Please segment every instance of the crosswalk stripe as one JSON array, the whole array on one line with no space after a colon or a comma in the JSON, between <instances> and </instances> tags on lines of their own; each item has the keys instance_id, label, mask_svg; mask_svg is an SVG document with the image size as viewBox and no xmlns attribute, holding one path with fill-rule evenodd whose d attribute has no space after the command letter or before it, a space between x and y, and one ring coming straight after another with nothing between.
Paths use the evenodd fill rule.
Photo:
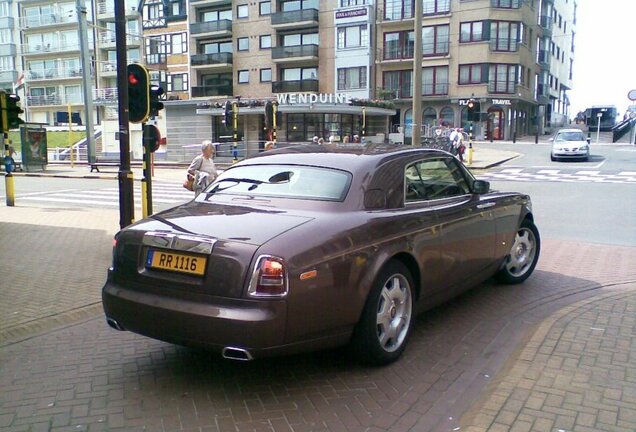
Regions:
<instances>
[{"instance_id":1,"label":"crosswalk stripe","mask_svg":"<svg viewBox=\"0 0 636 432\"><path fill-rule=\"evenodd\" d=\"M561 171L559 170L540 170L536 172L539 174L557 174Z\"/></svg>"},{"instance_id":2,"label":"crosswalk stripe","mask_svg":"<svg viewBox=\"0 0 636 432\"><path fill-rule=\"evenodd\" d=\"M636 176L636 171L624 171L622 172L621 172L617 175L626 176Z\"/></svg>"}]
</instances>

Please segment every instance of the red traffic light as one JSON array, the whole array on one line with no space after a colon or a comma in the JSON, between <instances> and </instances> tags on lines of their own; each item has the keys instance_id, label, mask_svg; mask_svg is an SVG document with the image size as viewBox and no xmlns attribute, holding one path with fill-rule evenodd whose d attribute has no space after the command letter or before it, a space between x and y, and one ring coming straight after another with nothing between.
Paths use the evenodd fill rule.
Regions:
<instances>
[{"instance_id":1,"label":"red traffic light","mask_svg":"<svg viewBox=\"0 0 636 432\"><path fill-rule=\"evenodd\" d=\"M130 73L128 76L128 80L129 84L133 85L137 85L139 82L137 78L134 73Z\"/></svg>"}]
</instances>

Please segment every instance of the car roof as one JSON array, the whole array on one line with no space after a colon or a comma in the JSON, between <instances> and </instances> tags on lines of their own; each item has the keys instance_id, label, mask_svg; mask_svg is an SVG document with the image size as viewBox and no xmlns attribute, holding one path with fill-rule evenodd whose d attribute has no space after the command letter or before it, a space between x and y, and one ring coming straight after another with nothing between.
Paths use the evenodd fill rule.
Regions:
<instances>
[{"instance_id":1,"label":"car roof","mask_svg":"<svg viewBox=\"0 0 636 432\"><path fill-rule=\"evenodd\" d=\"M322 166L351 171L362 169L370 170L390 160L405 156L415 156L419 154L423 157L436 154L448 156L446 152L439 150L417 147L389 144L352 145L340 144L332 145L300 144L263 152L239 162L236 166L243 165L266 164L292 164Z\"/></svg>"},{"instance_id":2,"label":"car roof","mask_svg":"<svg viewBox=\"0 0 636 432\"><path fill-rule=\"evenodd\" d=\"M558 133L565 132L579 132L584 133L581 129L575 128L565 128L564 129L560 129L556 132Z\"/></svg>"}]
</instances>

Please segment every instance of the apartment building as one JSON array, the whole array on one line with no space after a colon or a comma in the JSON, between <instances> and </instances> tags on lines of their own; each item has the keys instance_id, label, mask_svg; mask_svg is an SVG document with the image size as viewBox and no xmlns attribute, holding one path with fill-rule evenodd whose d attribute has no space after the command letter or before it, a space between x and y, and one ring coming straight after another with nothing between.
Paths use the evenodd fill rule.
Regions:
<instances>
[{"instance_id":1,"label":"apartment building","mask_svg":"<svg viewBox=\"0 0 636 432\"><path fill-rule=\"evenodd\" d=\"M419 122L413 120L411 111L413 92L414 6L412 2L385 0L379 3L376 46L378 50L377 96L395 101L398 111L393 125L403 128L408 140L413 123L423 125L425 134L434 126L462 127L481 139L501 140L534 133L538 126L540 134L564 123L570 111L566 93L571 87L574 47L573 43L576 3L572 0L423 0L422 71L423 118ZM467 104L472 98L478 103L480 115L477 121L469 121ZM557 22L559 31L552 31Z\"/></svg>"},{"instance_id":2,"label":"apartment building","mask_svg":"<svg viewBox=\"0 0 636 432\"><path fill-rule=\"evenodd\" d=\"M15 17L17 16L17 4L12 1L4 0L0 2L0 88L11 93L18 78L18 68L16 68L18 61L17 57L19 52L19 40L17 30L19 23Z\"/></svg>"}]
</instances>

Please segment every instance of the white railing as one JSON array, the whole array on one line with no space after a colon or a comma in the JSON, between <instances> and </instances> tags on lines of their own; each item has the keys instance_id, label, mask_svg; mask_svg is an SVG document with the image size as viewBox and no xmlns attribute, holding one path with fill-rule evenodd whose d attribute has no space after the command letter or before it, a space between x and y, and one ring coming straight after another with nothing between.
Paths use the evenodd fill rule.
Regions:
<instances>
[{"instance_id":1,"label":"white railing","mask_svg":"<svg viewBox=\"0 0 636 432\"><path fill-rule=\"evenodd\" d=\"M93 101L104 102L114 102L118 100L118 88L115 87L111 88L93 88Z\"/></svg>"},{"instance_id":2,"label":"white railing","mask_svg":"<svg viewBox=\"0 0 636 432\"><path fill-rule=\"evenodd\" d=\"M59 69L51 68L49 69L40 69L30 70L26 72L26 81L40 80L44 80L66 78L82 78L82 71L80 68L76 69Z\"/></svg>"},{"instance_id":3,"label":"white railing","mask_svg":"<svg viewBox=\"0 0 636 432\"><path fill-rule=\"evenodd\" d=\"M22 17L20 21L23 28L30 28L70 23L77 23L77 16L75 12L63 11L58 11L54 13Z\"/></svg>"}]
</instances>

